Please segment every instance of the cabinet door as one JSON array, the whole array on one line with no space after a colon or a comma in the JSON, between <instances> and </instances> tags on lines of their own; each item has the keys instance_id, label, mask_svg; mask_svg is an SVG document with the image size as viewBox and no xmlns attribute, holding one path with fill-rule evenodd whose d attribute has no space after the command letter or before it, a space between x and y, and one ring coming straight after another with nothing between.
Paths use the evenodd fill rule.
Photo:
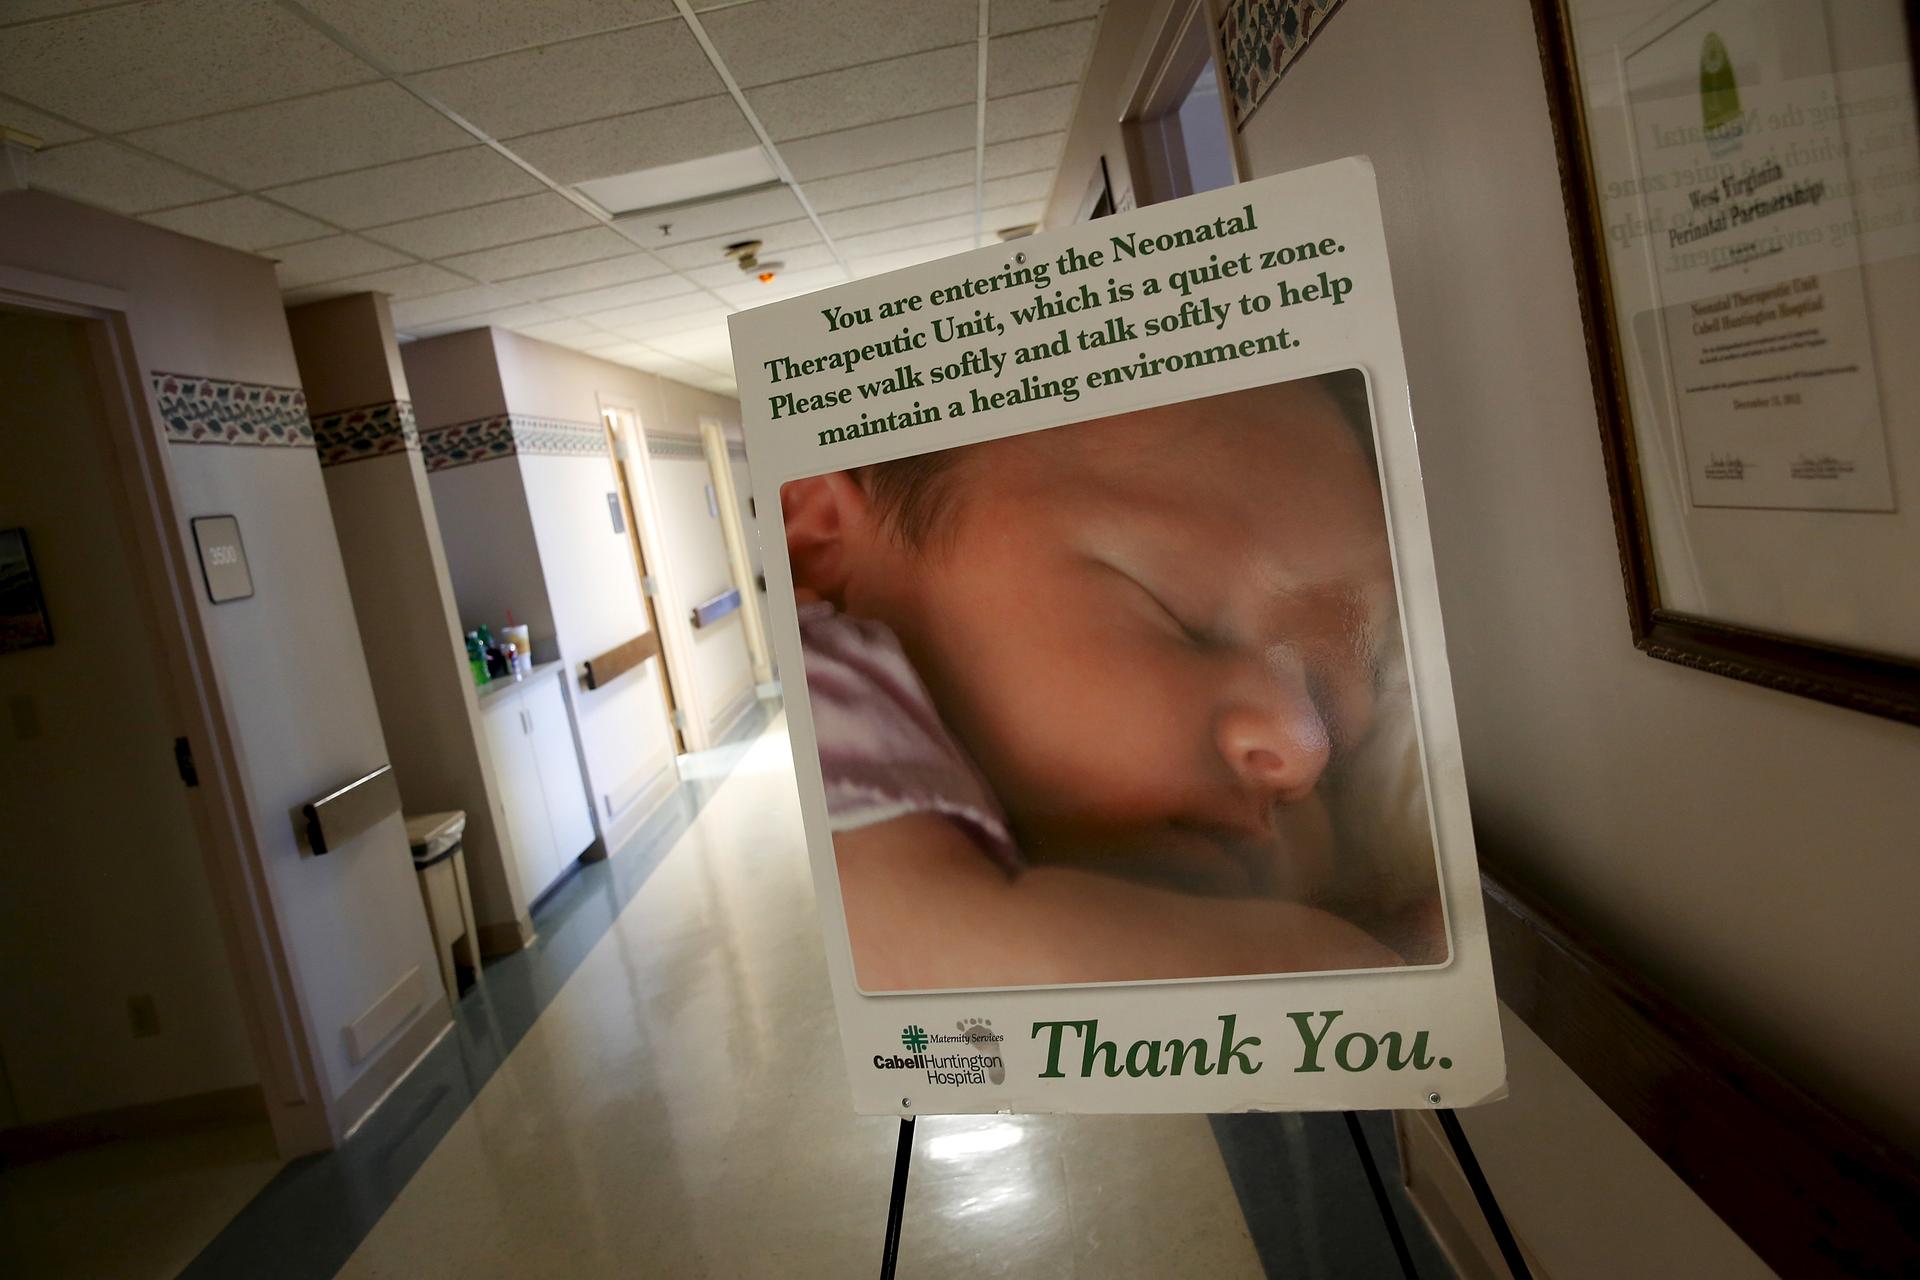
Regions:
<instances>
[{"instance_id":1,"label":"cabinet door","mask_svg":"<svg viewBox=\"0 0 1920 1280\"><path fill-rule=\"evenodd\" d=\"M591 844L595 834L565 697L558 680L547 679L521 691L531 725L531 741L544 793L556 857L555 876Z\"/></svg>"},{"instance_id":2,"label":"cabinet door","mask_svg":"<svg viewBox=\"0 0 1920 1280\"><path fill-rule=\"evenodd\" d=\"M549 885L557 873L557 857L523 706L524 690L496 695L484 705L483 719L496 780L513 847L513 858L521 888L529 904Z\"/></svg>"}]
</instances>

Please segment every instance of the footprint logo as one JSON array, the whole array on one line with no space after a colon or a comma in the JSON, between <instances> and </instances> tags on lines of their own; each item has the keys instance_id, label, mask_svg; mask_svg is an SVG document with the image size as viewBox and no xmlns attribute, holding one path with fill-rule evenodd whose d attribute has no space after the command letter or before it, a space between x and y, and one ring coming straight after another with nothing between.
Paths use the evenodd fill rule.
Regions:
<instances>
[{"instance_id":1,"label":"footprint logo","mask_svg":"<svg viewBox=\"0 0 1920 1280\"><path fill-rule=\"evenodd\" d=\"M996 1086L1005 1082L1004 1058L999 1051L999 1039L992 1033L990 1019L964 1019L955 1024L957 1029L977 1053L991 1056L993 1064L987 1071L988 1080Z\"/></svg>"}]
</instances>

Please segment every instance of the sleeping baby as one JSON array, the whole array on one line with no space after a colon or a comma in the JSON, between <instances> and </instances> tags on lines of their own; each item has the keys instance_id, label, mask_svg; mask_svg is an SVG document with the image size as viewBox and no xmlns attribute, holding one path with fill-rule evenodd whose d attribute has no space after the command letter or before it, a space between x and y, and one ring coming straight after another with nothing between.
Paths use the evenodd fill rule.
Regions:
<instances>
[{"instance_id":1,"label":"sleeping baby","mask_svg":"<svg viewBox=\"0 0 1920 1280\"><path fill-rule=\"evenodd\" d=\"M1350 371L1145 410L795 481L781 491L812 712L857 983L865 991L978 988L1357 969L1444 960L1445 945L1394 598L1392 566L1360 374Z\"/></svg>"}]
</instances>

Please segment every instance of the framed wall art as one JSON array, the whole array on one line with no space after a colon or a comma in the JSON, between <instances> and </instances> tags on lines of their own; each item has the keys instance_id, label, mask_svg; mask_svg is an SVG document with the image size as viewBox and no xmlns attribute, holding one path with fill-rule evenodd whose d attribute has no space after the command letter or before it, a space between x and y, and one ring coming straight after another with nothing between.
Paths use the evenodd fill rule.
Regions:
<instances>
[{"instance_id":1,"label":"framed wall art","mask_svg":"<svg viewBox=\"0 0 1920 1280\"><path fill-rule=\"evenodd\" d=\"M1534 0L1634 639L1648 655L1878 715L1920 724L1920 360L1920 144L1916 144L1913 0Z\"/></svg>"}]
</instances>

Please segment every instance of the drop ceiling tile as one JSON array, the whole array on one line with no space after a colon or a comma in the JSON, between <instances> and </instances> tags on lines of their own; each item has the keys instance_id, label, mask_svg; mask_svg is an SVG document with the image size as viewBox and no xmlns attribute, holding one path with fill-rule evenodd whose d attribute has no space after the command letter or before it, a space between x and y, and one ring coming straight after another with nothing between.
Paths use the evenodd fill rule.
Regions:
<instances>
[{"instance_id":1,"label":"drop ceiling tile","mask_svg":"<svg viewBox=\"0 0 1920 1280\"><path fill-rule=\"evenodd\" d=\"M386 292L396 303L468 287L472 282L432 264L414 264L285 291L282 299L289 305L360 292Z\"/></svg>"},{"instance_id":2,"label":"drop ceiling tile","mask_svg":"<svg viewBox=\"0 0 1920 1280\"><path fill-rule=\"evenodd\" d=\"M498 281L595 260L622 256L632 250L631 242L609 228L597 226L590 228L446 258L441 261L449 268L483 280Z\"/></svg>"},{"instance_id":3,"label":"drop ceiling tile","mask_svg":"<svg viewBox=\"0 0 1920 1280\"><path fill-rule=\"evenodd\" d=\"M853 260L851 264L857 277L864 279L947 257L972 250L975 246L972 237L967 237Z\"/></svg>"},{"instance_id":4,"label":"drop ceiling tile","mask_svg":"<svg viewBox=\"0 0 1920 1280\"><path fill-rule=\"evenodd\" d=\"M1084 21L993 38L989 43L987 92L990 99L1066 83L1077 85L1085 69L1097 23Z\"/></svg>"},{"instance_id":5,"label":"drop ceiling tile","mask_svg":"<svg viewBox=\"0 0 1920 1280\"><path fill-rule=\"evenodd\" d=\"M783 186L776 189L722 199L676 209L669 213L622 218L623 229L639 243L652 247L703 240L757 226L804 218L804 212L790 188ZM662 225L669 229L664 235L661 230Z\"/></svg>"},{"instance_id":6,"label":"drop ceiling tile","mask_svg":"<svg viewBox=\"0 0 1920 1280\"><path fill-rule=\"evenodd\" d=\"M731 368L733 360L728 328L724 323L653 339L647 345L668 355L717 370Z\"/></svg>"},{"instance_id":7,"label":"drop ceiling tile","mask_svg":"<svg viewBox=\"0 0 1920 1280\"><path fill-rule=\"evenodd\" d=\"M273 188L263 194L348 229L360 229L532 193L545 189L539 180L487 146L477 145Z\"/></svg>"},{"instance_id":8,"label":"drop ceiling tile","mask_svg":"<svg viewBox=\"0 0 1920 1280\"><path fill-rule=\"evenodd\" d=\"M715 306L705 310L684 312L670 316L662 316L618 326L616 332L630 341L645 341L661 335L688 331L724 322L732 312L731 307Z\"/></svg>"},{"instance_id":9,"label":"drop ceiling tile","mask_svg":"<svg viewBox=\"0 0 1920 1280\"><path fill-rule=\"evenodd\" d=\"M509 137L725 93L725 86L686 25L674 21L609 33L432 71L418 76L417 84L496 137Z\"/></svg>"},{"instance_id":10,"label":"drop ceiling tile","mask_svg":"<svg viewBox=\"0 0 1920 1280\"><path fill-rule=\"evenodd\" d=\"M1051 173L1057 168L1063 149L1066 133L1060 132L987 145L984 152L985 176L990 179L1041 170Z\"/></svg>"},{"instance_id":11,"label":"drop ceiling tile","mask_svg":"<svg viewBox=\"0 0 1920 1280\"><path fill-rule=\"evenodd\" d=\"M592 324L631 337L635 327L646 326L669 318L712 311L723 307L710 292L700 291L596 313L590 317Z\"/></svg>"},{"instance_id":12,"label":"drop ceiling tile","mask_svg":"<svg viewBox=\"0 0 1920 1280\"><path fill-rule=\"evenodd\" d=\"M732 305L745 309L848 282L849 274L836 264L830 267L782 274L774 281L764 285L751 280L720 288L716 291Z\"/></svg>"},{"instance_id":13,"label":"drop ceiling tile","mask_svg":"<svg viewBox=\"0 0 1920 1280\"><path fill-rule=\"evenodd\" d=\"M738 83L747 88L972 41L977 35L977 7L962 3L921 4L907 18L897 0L785 0L777 5L755 5L705 16L700 20Z\"/></svg>"},{"instance_id":14,"label":"drop ceiling tile","mask_svg":"<svg viewBox=\"0 0 1920 1280\"><path fill-rule=\"evenodd\" d=\"M311 218L249 195L228 198L147 215L145 221L197 238L247 251L327 236L333 229Z\"/></svg>"},{"instance_id":15,"label":"drop ceiling tile","mask_svg":"<svg viewBox=\"0 0 1920 1280\"><path fill-rule=\"evenodd\" d=\"M817 229L809 219L801 219L733 232L703 240L670 245L656 251L661 260L676 269L691 269L727 263L725 248L730 243L746 239L760 239L763 243L762 254L777 256L783 251L819 243L820 237Z\"/></svg>"},{"instance_id":16,"label":"drop ceiling tile","mask_svg":"<svg viewBox=\"0 0 1920 1280\"><path fill-rule=\"evenodd\" d=\"M456 289L405 302L396 302L392 308L394 323L399 330L411 331L420 326L478 314L512 305L523 300L502 287L487 285Z\"/></svg>"},{"instance_id":17,"label":"drop ceiling tile","mask_svg":"<svg viewBox=\"0 0 1920 1280\"><path fill-rule=\"evenodd\" d=\"M716 371L654 351L643 346L634 349L632 354L620 362L691 386L695 379L708 380L714 377Z\"/></svg>"},{"instance_id":18,"label":"drop ceiling tile","mask_svg":"<svg viewBox=\"0 0 1920 1280\"><path fill-rule=\"evenodd\" d=\"M1077 90L1077 85L1066 84L1055 87L998 98L990 98L987 105L986 140L989 144L1063 131L1070 123Z\"/></svg>"},{"instance_id":19,"label":"drop ceiling tile","mask_svg":"<svg viewBox=\"0 0 1920 1280\"><path fill-rule=\"evenodd\" d=\"M977 54L974 45L967 44L772 84L747 91L747 99L775 142L838 131L899 117L908 111L925 112L972 102L977 94Z\"/></svg>"},{"instance_id":20,"label":"drop ceiling tile","mask_svg":"<svg viewBox=\"0 0 1920 1280\"><path fill-rule=\"evenodd\" d=\"M1024 203L1037 200L1044 201L1051 193L1054 177L1052 171L1039 171L986 181L982 185L982 204L987 208Z\"/></svg>"},{"instance_id":21,"label":"drop ceiling tile","mask_svg":"<svg viewBox=\"0 0 1920 1280\"><path fill-rule=\"evenodd\" d=\"M555 181L569 183L615 175L751 147L759 140L730 96L718 96L517 137L508 143L509 148Z\"/></svg>"},{"instance_id":22,"label":"drop ceiling tile","mask_svg":"<svg viewBox=\"0 0 1920 1280\"><path fill-rule=\"evenodd\" d=\"M550 323L563 318L551 309L542 305L522 303L516 306L496 310L485 313L476 318L476 323L481 323L521 333L524 326Z\"/></svg>"},{"instance_id":23,"label":"drop ceiling tile","mask_svg":"<svg viewBox=\"0 0 1920 1280\"><path fill-rule=\"evenodd\" d=\"M203 179L167 162L105 140L87 140L36 152L29 168L29 185L124 214L133 214L230 195L228 187Z\"/></svg>"},{"instance_id":24,"label":"drop ceiling tile","mask_svg":"<svg viewBox=\"0 0 1920 1280\"><path fill-rule=\"evenodd\" d=\"M549 191L366 230L367 237L423 258L439 258L594 225L597 219L560 195Z\"/></svg>"},{"instance_id":25,"label":"drop ceiling tile","mask_svg":"<svg viewBox=\"0 0 1920 1280\"><path fill-rule=\"evenodd\" d=\"M49 146L78 140L90 136L86 130L59 120L28 105L9 98L0 97L0 127L5 127L38 137L43 145Z\"/></svg>"},{"instance_id":26,"label":"drop ceiling tile","mask_svg":"<svg viewBox=\"0 0 1920 1280\"><path fill-rule=\"evenodd\" d=\"M838 240L839 247L850 262L883 254L971 236L975 228L975 217L970 213Z\"/></svg>"},{"instance_id":27,"label":"drop ceiling tile","mask_svg":"<svg viewBox=\"0 0 1920 1280\"><path fill-rule=\"evenodd\" d=\"M679 275L665 275L638 281L552 298L548 305L565 316L587 316L696 291L697 285Z\"/></svg>"},{"instance_id":28,"label":"drop ceiling tile","mask_svg":"<svg viewBox=\"0 0 1920 1280\"><path fill-rule=\"evenodd\" d=\"M376 72L279 6L248 0L154 0L11 28L0 45L0 80L16 95L94 128L117 132L371 80Z\"/></svg>"},{"instance_id":29,"label":"drop ceiling tile","mask_svg":"<svg viewBox=\"0 0 1920 1280\"><path fill-rule=\"evenodd\" d=\"M975 157L973 150L968 149L804 183L803 188L814 209L821 214L970 183L974 177Z\"/></svg>"},{"instance_id":30,"label":"drop ceiling tile","mask_svg":"<svg viewBox=\"0 0 1920 1280\"><path fill-rule=\"evenodd\" d=\"M625 255L515 278L509 287L517 296L534 301L574 294L603 287L662 276L670 273L670 268L649 254L634 252Z\"/></svg>"},{"instance_id":31,"label":"drop ceiling tile","mask_svg":"<svg viewBox=\"0 0 1920 1280\"><path fill-rule=\"evenodd\" d=\"M547 337L543 339L586 353L596 353L606 348L625 344L629 341L621 338L617 335L585 326L585 331L576 337Z\"/></svg>"},{"instance_id":32,"label":"drop ceiling tile","mask_svg":"<svg viewBox=\"0 0 1920 1280\"><path fill-rule=\"evenodd\" d=\"M241 186L255 189L470 145L472 136L392 82L379 82L260 106L129 134L129 141Z\"/></svg>"},{"instance_id":33,"label":"drop ceiling tile","mask_svg":"<svg viewBox=\"0 0 1920 1280\"><path fill-rule=\"evenodd\" d=\"M583 321L571 317L520 325L516 330L523 335L568 346L584 339L605 339L608 344L617 340L614 336L606 334Z\"/></svg>"},{"instance_id":34,"label":"drop ceiling tile","mask_svg":"<svg viewBox=\"0 0 1920 1280\"><path fill-rule=\"evenodd\" d=\"M993 0L990 10L990 32L996 35L1056 24L1076 19L1097 17L1104 0Z\"/></svg>"},{"instance_id":35,"label":"drop ceiling tile","mask_svg":"<svg viewBox=\"0 0 1920 1280\"><path fill-rule=\"evenodd\" d=\"M837 243L842 238L972 211L975 204L975 192L970 180L967 185L854 208L822 216L822 222L828 233Z\"/></svg>"},{"instance_id":36,"label":"drop ceiling tile","mask_svg":"<svg viewBox=\"0 0 1920 1280\"><path fill-rule=\"evenodd\" d=\"M276 260L276 276L283 291L363 274L407 263L407 256L387 247L350 235L333 235L323 238L272 249L264 255Z\"/></svg>"},{"instance_id":37,"label":"drop ceiling tile","mask_svg":"<svg viewBox=\"0 0 1920 1280\"><path fill-rule=\"evenodd\" d=\"M28 22L37 19L107 7L121 0L6 0L4 10L0 10L0 26Z\"/></svg>"},{"instance_id":38,"label":"drop ceiling tile","mask_svg":"<svg viewBox=\"0 0 1920 1280\"><path fill-rule=\"evenodd\" d=\"M766 251L782 272L797 271L834 264L833 255L824 243L817 243L809 246ZM735 284L751 278L732 261L724 261L683 272L684 277L698 285L713 287Z\"/></svg>"},{"instance_id":39,"label":"drop ceiling tile","mask_svg":"<svg viewBox=\"0 0 1920 1280\"><path fill-rule=\"evenodd\" d=\"M975 140L976 108L967 105L781 143L780 154L803 185L812 180L972 148Z\"/></svg>"},{"instance_id":40,"label":"drop ceiling tile","mask_svg":"<svg viewBox=\"0 0 1920 1280\"><path fill-rule=\"evenodd\" d=\"M415 71L560 41L674 15L672 0L473 0L435 0L431 3L396 3L392 0L304 0L307 8L366 48L375 57L400 71Z\"/></svg>"}]
</instances>

